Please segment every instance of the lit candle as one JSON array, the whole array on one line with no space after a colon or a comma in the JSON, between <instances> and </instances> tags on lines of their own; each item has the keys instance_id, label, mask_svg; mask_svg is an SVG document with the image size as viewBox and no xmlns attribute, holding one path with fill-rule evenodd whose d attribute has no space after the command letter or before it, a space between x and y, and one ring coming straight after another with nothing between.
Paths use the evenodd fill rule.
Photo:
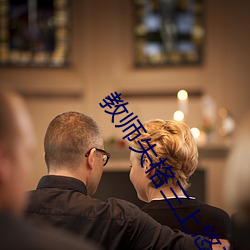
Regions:
<instances>
[{"instance_id":1,"label":"lit candle","mask_svg":"<svg viewBox=\"0 0 250 250\"><path fill-rule=\"evenodd\" d=\"M184 113L182 111L178 110L174 113L173 117L175 121L183 121L184 119Z\"/></svg>"},{"instance_id":2,"label":"lit candle","mask_svg":"<svg viewBox=\"0 0 250 250\"><path fill-rule=\"evenodd\" d=\"M205 132L204 131L200 131L198 128L194 127L192 129L191 127L191 132L197 143L197 146L202 147L204 147L206 145L207 141L207 137Z\"/></svg>"},{"instance_id":3,"label":"lit candle","mask_svg":"<svg viewBox=\"0 0 250 250\"><path fill-rule=\"evenodd\" d=\"M200 135L200 130L198 128L194 127L192 129L191 127L191 132L194 138L197 139L198 139L198 138Z\"/></svg>"},{"instance_id":4,"label":"lit candle","mask_svg":"<svg viewBox=\"0 0 250 250\"><path fill-rule=\"evenodd\" d=\"M181 111L185 114L183 115L186 116L188 115L188 94L186 90L180 90L177 94L179 109Z\"/></svg>"}]
</instances>

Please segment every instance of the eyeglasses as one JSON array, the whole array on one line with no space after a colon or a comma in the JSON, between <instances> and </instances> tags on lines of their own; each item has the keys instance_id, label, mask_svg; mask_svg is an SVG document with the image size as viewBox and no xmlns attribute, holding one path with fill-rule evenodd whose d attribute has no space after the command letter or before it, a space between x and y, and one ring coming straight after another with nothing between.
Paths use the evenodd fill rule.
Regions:
<instances>
[{"instance_id":1,"label":"eyeglasses","mask_svg":"<svg viewBox=\"0 0 250 250\"><path fill-rule=\"evenodd\" d=\"M94 148L98 151L102 153L103 161L103 166L105 166L108 162L108 161L111 156L109 153L104 150L93 147L93 148L90 149L85 155L85 157L88 157L90 155L90 151Z\"/></svg>"}]
</instances>

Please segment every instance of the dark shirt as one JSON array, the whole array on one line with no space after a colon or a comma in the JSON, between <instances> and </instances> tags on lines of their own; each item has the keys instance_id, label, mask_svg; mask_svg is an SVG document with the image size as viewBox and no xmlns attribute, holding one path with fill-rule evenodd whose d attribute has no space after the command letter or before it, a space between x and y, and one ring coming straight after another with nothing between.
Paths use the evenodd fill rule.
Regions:
<instances>
[{"instance_id":1,"label":"dark shirt","mask_svg":"<svg viewBox=\"0 0 250 250\"><path fill-rule=\"evenodd\" d=\"M195 199L180 198L182 204L180 204L176 198L172 198L168 200L172 206L180 220L183 220L200 209L200 211L195 216L200 224L199 226L193 217L189 218L183 223L186 228L190 234L199 234L204 230L204 226L214 226L214 234L219 234L219 238L228 239L228 237L230 226L230 218L228 214L224 211L220 209L206 204ZM178 229L184 232L186 231L184 229L167 202L168 201L162 200L153 200L141 209L148 214L162 225L166 225L173 229Z\"/></svg>"},{"instance_id":2,"label":"dark shirt","mask_svg":"<svg viewBox=\"0 0 250 250\"><path fill-rule=\"evenodd\" d=\"M241 214L241 211L239 211L231 217L231 226L230 239L229 237L230 243L230 250L249 250L249 241L248 243L250 232L250 219L249 215L246 216Z\"/></svg>"},{"instance_id":3,"label":"dark shirt","mask_svg":"<svg viewBox=\"0 0 250 250\"><path fill-rule=\"evenodd\" d=\"M63 250L72 250L70 249L79 250L93 250L98 249L89 244L84 242L84 243L78 238L69 236L64 233L60 233L56 231L49 228L39 228L39 229L20 219L18 219L9 214L4 213L0 213L0 249L3 250L54 250L58 249Z\"/></svg>"},{"instance_id":4,"label":"dark shirt","mask_svg":"<svg viewBox=\"0 0 250 250\"><path fill-rule=\"evenodd\" d=\"M193 249L198 250L193 238L179 231L174 232L168 227L162 226L140 210L137 206L125 201L113 198L109 199L105 202L87 196L87 191L84 183L77 179L60 176L44 176L40 181L36 190L30 192L31 199L25 215L37 223L47 223L56 227L61 227L84 237L91 239L108 250L117 249L169 249L173 250L186 249L190 250ZM204 246L210 247L207 243Z\"/></svg>"}]
</instances>

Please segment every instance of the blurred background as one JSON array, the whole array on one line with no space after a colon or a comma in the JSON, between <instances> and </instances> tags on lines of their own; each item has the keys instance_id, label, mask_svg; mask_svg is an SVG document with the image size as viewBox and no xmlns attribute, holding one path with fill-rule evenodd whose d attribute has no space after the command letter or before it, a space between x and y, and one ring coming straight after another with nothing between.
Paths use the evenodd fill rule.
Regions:
<instances>
[{"instance_id":1,"label":"blurred background","mask_svg":"<svg viewBox=\"0 0 250 250\"><path fill-rule=\"evenodd\" d=\"M36 11L39 5L37 0L23 1L8 1L2 0L0 10L0 43L0 87L8 86L22 94L26 100L33 119L39 144L35 154L33 174L29 185L30 189L35 188L40 177L46 173L46 167L43 158L43 138L48 124L57 114L67 111L79 111L91 116L100 124L103 130L106 150L113 155L107 166L96 197L106 198L112 195L130 200L140 205L128 178L129 168L129 152L121 130L111 123L111 117L98 105L105 97L114 92L122 93L122 99L129 102L128 109L139 117L140 121L157 118L172 119L176 111L182 111L185 117L175 116L176 119L183 119L192 128L197 137L200 154L199 166L190 193L211 204L222 208L229 212L231 207L226 207L222 190L226 158L232 144L232 137L242 116L249 110L250 72L250 35L249 31L250 19L250 1L219 0L193 1L186 0L160 1L165 7L174 5L183 6L177 8L181 13L188 5L199 7L191 18L180 17L185 29L197 13L195 25L196 34L189 39L198 47L197 51L192 50L192 44L179 44L179 51L171 53L171 47L179 39L185 40L185 36L173 28L176 20L171 13L165 16L158 1L107 0L103 1L95 0L49 1L42 11ZM25 4L29 14L24 14L30 29L35 29L34 34L27 32L25 38L18 40L19 34L15 32L15 27L21 23L13 21L13 16L17 18L18 14L12 8L16 7L20 11ZM51 28L44 36L41 31L44 24ZM157 30L164 23L166 32ZM157 14L151 16L145 21L145 14ZM177 94L180 89L188 92L181 92L178 100ZM173 37L173 43L167 43L171 37ZM145 12L148 5L153 9ZM25 41L33 45L27 47ZM187 51L187 56L179 56ZM162 19L159 25L159 15ZM36 20L42 20L39 24Z\"/></svg>"}]
</instances>

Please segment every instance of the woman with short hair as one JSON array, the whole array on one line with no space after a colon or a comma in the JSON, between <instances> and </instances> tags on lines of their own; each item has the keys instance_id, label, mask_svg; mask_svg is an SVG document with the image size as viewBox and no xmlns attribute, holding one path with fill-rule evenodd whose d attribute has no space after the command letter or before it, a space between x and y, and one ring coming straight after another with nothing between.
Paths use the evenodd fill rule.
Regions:
<instances>
[{"instance_id":1,"label":"woman with short hair","mask_svg":"<svg viewBox=\"0 0 250 250\"><path fill-rule=\"evenodd\" d=\"M228 232L230 225L230 219L227 213L221 209L209 205L198 200L193 197L189 197L186 192L190 185L189 179L196 169L198 162L198 152L196 143L188 126L185 123L169 120L154 119L144 123L143 125L146 131L140 130L140 136L135 140L131 142L131 152L130 157L131 165L130 179L136 189L138 197L148 203L141 209L163 225L167 225L173 229L178 229L184 232L192 234L198 234L204 231L204 227L213 226L214 231L213 234L218 234L219 238L227 239ZM149 151L143 153L143 148ZM194 218L187 217L191 215Z\"/></svg>"}]
</instances>

